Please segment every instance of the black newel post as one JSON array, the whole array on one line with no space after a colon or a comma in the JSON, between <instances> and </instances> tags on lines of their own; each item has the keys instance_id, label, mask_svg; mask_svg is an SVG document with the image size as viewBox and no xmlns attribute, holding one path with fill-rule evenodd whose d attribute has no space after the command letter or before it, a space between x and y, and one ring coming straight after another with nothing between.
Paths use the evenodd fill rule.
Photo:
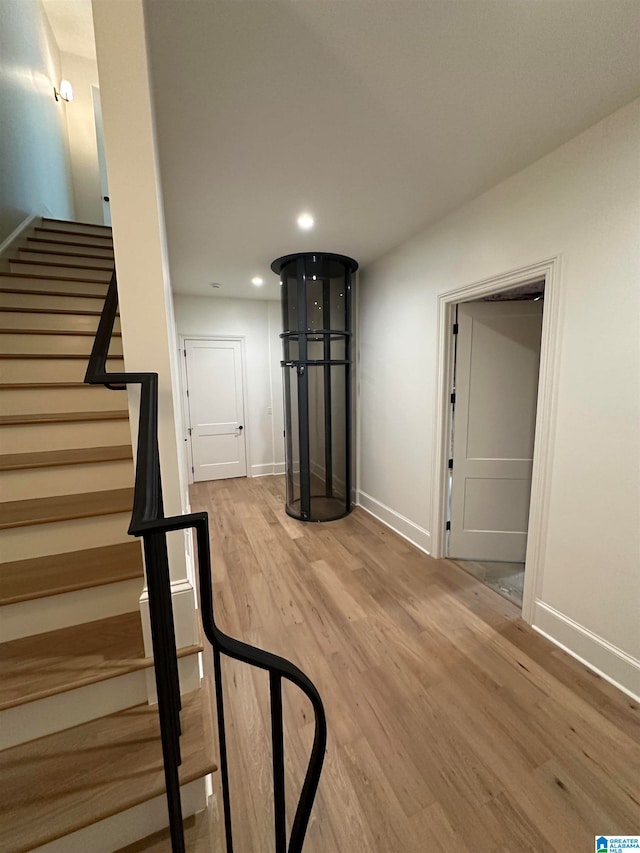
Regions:
<instances>
[{"instance_id":1,"label":"black newel post","mask_svg":"<svg viewBox=\"0 0 640 853\"><path fill-rule=\"evenodd\" d=\"M286 511L292 517L307 521L328 521L343 517L351 511L351 356L352 336L351 321L352 277L358 267L357 262L349 257L328 253L300 253L277 258L270 267L279 275L282 287L283 347L283 374L285 418L286 480Z\"/></svg>"}]
</instances>

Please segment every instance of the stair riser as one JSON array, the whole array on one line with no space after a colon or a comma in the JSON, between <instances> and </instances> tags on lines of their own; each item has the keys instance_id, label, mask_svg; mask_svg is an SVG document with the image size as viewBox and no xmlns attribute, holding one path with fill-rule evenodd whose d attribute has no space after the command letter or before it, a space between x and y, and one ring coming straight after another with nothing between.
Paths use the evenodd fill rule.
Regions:
<instances>
[{"instance_id":1,"label":"stair riser","mask_svg":"<svg viewBox=\"0 0 640 853\"><path fill-rule=\"evenodd\" d=\"M27 469L12 471L3 471L0 480L0 501L11 501L89 492L99 489L118 489L132 486L134 479L132 460L122 460L91 464Z\"/></svg>"},{"instance_id":2,"label":"stair riser","mask_svg":"<svg viewBox=\"0 0 640 853\"><path fill-rule=\"evenodd\" d=\"M123 391L110 391L101 386L83 385L75 388L56 388L20 389L14 390L4 389L0 390L0 410L4 415L19 414L35 414L39 413L123 410L127 408L127 394Z\"/></svg>"},{"instance_id":3,"label":"stair riser","mask_svg":"<svg viewBox=\"0 0 640 853\"><path fill-rule=\"evenodd\" d=\"M41 263L46 262L54 264L65 264L71 266L84 266L99 267L113 271L114 263L113 258L88 257L80 255L81 249L67 253L63 253L35 251L21 249L18 253L18 259Z\"/></svg>"},{"instance_id":4,"label":"stair riser","mask_svg":"<svg viewBox=\"0 0 640 853\"><path fill-rule=\"evenodd\" d=\"M113 853L139 840L147 837L168 826L166 797L162 795L153 799L52 842L34 849L30 853L87 853L87 851L100 851L100 853ZM180 787L183 819L207 808L207 789L205 779L200 779ZM211 847L211 853L218 853L217 847Z\"/></svg>"},{"instance_id":5,"label":"stair riser","mask_svg":"<svg viewBox=\"0 0 640 853\"><path fill-rule=\"evenodd\" d=\"M0 441L4 453L17 453L118 445L131 443L131 434L128 420L112 420L110 421L100 421L20 425L0 427Z\"/></svg>"},{"instance_id":6,"label":"stair riser","mask_svg":"<svg viewBox=\"0 0 640 853\"><path fill-rule=\"evenodd\" d=\"M0 334L0 353L41 353L54 355L58 353L67 354L85 354L89 356L92 348L94 339L92 335L73 336L61 335L15 334L10 332ZM122 355L122 346L121 339L115 338L111 341L110 354L115 355Z\"/></svg>"},{"instance_id":7,"label":"stair riser","mask_svg":"<svg viewBox=\"0 0 640 853\"><path fill-rule=\"evenodd\" d=\"M31 262L20 262L12 260L9 263L9 272L43 276L47 276L62 277L72 279L86 279L90 281L109 281L113 270L89 269L71 266L64 264L57 265L49 264L38 264Z\"/></svg>"},{"instance_id":8,"label":"stair riser","mask_svg":"<svg viewBox=\"0 0 640 853\"><path fill-rule=\"evenodd\" d=\"M81 281L55 276L56 280L52 280L45 278L37 278L29 275L21 276L11 276L0 276L0 288L22 291L38 291L36 298L43 292L55 294L62 294L81 297L88 294L98 296L104 299L108 288L108 283L89 281ZM91 305L101 311L102 304L96 299L91 301ZM42 275L47 275L43 271Z\"/></svg>"},{"instance_id":9,"label":"stair riser","mask_svg":"<svg viewBox=\"0 0 640 853\"><path fill-rule=\"evenodd\" d=\"M76 331L88 332L95 334L98 325L99 317L95 316L50 313L9 312L0 310L0 328L9 329L34 329ZM119 318L113 326L116 333L120 331Z\"/></svg>"},{"instance_id":10,"label":"stair riser","mask_svg":"<svg viewBox=\"0 0 640 853\"><path fill-rule=\"evenodd\" d=\"M101 312L103 305L103 300L87 297L47 295L37 294L0 292L0 308L22 308L27 309L34 308L65 311L84 311ZM98 322L99 317L93 315Z\"/></svg>"},{"instance_id":11,"label":"stair riser","mask_svg":"<svg viewBox=\"0 0 640 853\"><path fill-rule=\"evenodd\" d=\"M51 242L41 237L37 239L28 241L24 249L28 251L39 250L37 251L66 252L73 254L81 254L93 257L98 257L113 260L114 254L112 248L96 247L96 244L79 245L72 235L65 242L59 241Z\"/></svg>"},{"instance_id":12,"label":"stair riser","mask_svg":"<svg viewBox=\"0 0 640 853\"><path fill-rule=\"evenodd\" d=\"M127 531L130 520L130 513L121 513L112 515L25 527L2 530L2 549L0 555L1 559L7 562L97 547L131 541ZM23 604L34 606L32 601Z\"/></svg>"},{"instance_id":13,"label":"stair riser","mask_svg":"<svg viewBox=\"0 0 640 853\"><path fill-rule=\"evenodd\" d=\"M0 641L5 642L65 628L134 611L137 607L143 584L141 579L134 579L99 587L91 588L4 606L0 626Z\"/></svg>"},{"instance_id":14,"label":"stair riser","mask_svg":"<svg viewBox=\"0 0 640 853\"><path fill-rule=\"evenodd\" d=\"M8 709L0 713L0 749L7 749L25 742L57 732L145 702L146 698L145 672L138 671L80 688L17 707Z\"/></svg>"},{"instance_id":15,"label":"stair riser","mask_svg":"<svg viewBox=\"0 0 640 853\"><path fill-rule=\"evenodd\" d=\"M87 235L65 231L61 228L56 231L52 229L38 227L34 229L34 237L45 240L63 243L67 243L71 240L74 243L78 243L103 246L112 249L113 243L111 236L108 237L95 235Z\"/></svg>"},{"instance_id":16,"label":"stair riser","mask_svg":"<svg viewBox=\"0 0 640 853\"><path fill-rule=\"evenodd\" d=\"M65 231L73 234L105 236L111 238L111 228L99 225L55 220L45 220L38 226L38 230L46 230L51 229L55 231Z\"/></svg>"},{"instance_id":17,"label":"stair riser","mask_svg":"<svg viewBox=\"0 0 640 853\"><path fill-rule=\"evenodd\" d=\"M31 359L25 360L17 359L0 359L0 382L6 383L17 382L63 382L70 381L83 382L88 363L83 359ZM109 371L119 372L124 370L124 363L122 359L113 359L107 362L107 367Z\"/></svg>"}]
</instances>

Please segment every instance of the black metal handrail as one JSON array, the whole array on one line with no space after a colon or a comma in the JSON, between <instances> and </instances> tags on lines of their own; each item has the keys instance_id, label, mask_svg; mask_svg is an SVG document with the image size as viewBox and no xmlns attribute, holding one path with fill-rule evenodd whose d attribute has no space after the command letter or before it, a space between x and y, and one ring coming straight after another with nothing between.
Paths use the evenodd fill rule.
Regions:
<instances>
[{"instance_id":1,"label":"black metal handrail","mask_svg":"<svg viewBox=\"0 0 640 853\"><path fill-rule=\"evenodd\" d=\"M325 713L319 693L308 677L288 660L251 646L227 635L217 627L214 614L208 517L206 511L165 518L164 513L158 439L158 375L154 373L108 372L107 363L118 303L116 274L114 269L85 375L85 383L121 390L132 384L141 385L133 510L128 533L143 540L167 799L173 853L185 853L179 778L180 752L180 696L166 533L195 528L203 631L213 650L215 695L217 712L225 831L227 853L233 853L233 846L221 655L225 656L269 672L274 793L275 853L301 853L323 765L327 733ZM282 701L282 679L294 683L311 701L315 717L315 735L287 846Z\"/></svg>"}]
</instances>

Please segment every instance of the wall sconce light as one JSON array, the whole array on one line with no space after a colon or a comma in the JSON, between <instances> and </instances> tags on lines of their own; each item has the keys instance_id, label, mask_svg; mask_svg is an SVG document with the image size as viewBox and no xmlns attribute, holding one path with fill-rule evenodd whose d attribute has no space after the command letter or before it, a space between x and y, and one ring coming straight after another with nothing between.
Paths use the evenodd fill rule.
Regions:
<instances>
[{"instance_id":1,"label":"wall sconce light","mask_svg":"<svg viewBox=\"0 0 640 853\"><path fill-rule=\"evenodd\" d=\"M54 93L56 101L62 100L66 102L73 101L73 88L71 84L68 80L62 80L60 84L59 90L54 87Z\"/></svg>"}]
</instances>

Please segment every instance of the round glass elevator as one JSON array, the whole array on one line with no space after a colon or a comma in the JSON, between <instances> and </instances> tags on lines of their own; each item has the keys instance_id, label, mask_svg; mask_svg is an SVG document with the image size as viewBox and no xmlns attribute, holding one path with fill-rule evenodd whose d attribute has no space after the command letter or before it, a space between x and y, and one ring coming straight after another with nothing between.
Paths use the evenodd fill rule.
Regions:
<instances>
[{"instance_id":1,"label":"round glass elevator","mask_svg":"<svg viewBox=\"0 0 640 853\"><path fill-rule=\"evenodd\" d=\"M292 517L306 521L330 521L343 517L351 511L351 395L350 381L351 349L351 311L352 277L358 267L357 262L349 257L328 253L300 253L277 258L270 267L279 275L282 288L284 413L285 419L286 491L286 511Z\"/></svg>"}]
</instances>

